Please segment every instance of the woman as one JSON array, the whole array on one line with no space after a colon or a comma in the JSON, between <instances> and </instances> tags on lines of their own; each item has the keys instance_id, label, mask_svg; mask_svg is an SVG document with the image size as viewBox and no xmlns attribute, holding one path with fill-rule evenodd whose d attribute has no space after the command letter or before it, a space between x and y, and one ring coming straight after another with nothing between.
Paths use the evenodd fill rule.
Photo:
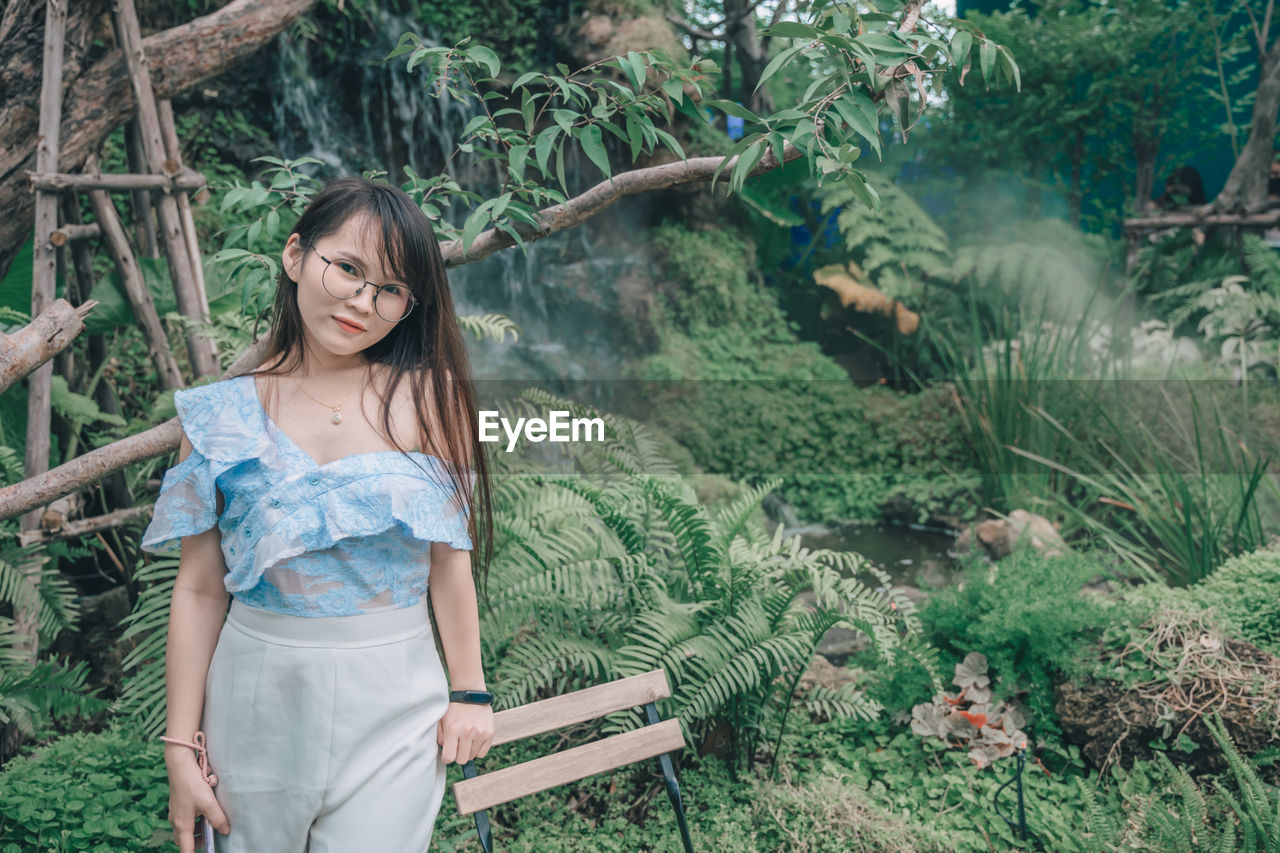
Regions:
<instances>
[{"instance_id":1,"label":"woman","mask_svg":"<svg viewBox=\"0 0 1280 853\"><path fill-rule=\"evenodd\" d=\"M493 739L493 714L480 659L478 608L471 564L475 454L488 518L488 472L481 446L475 445L474 391L437 241L424 214L404 192L357 177L330 182L310 203L285 244L266 363L246 375L174 392L183 431L178 464L167 471L141 548L158 554L181 548L166 651L167 707L165 758L171 786L170 817L180 851L191 852L201 816L215 829L218 853L426 851L444 793L446 764L485 756ZM448 665L447 678L437 652L428 599Z\"/></svg>"}]
</instances>

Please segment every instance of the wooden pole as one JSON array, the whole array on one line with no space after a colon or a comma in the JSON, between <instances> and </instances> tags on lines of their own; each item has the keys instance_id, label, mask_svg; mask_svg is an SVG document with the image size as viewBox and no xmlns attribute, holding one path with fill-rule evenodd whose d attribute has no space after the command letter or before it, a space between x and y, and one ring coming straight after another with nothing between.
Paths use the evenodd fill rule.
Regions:
<instances>
[{"instance_id":1,"label":"wooden pole","mask_svg":"<svg viewBox=\"0 0 1280 853\"><path fill-rule=\"evenodd\" d=\"M31 170L26 173L32 188L36 190L60 190L71 189L78 190L101 189L112 191L122 191L136 189L161 190L167 192L192 192L203 188L206 183L202 175L188 168L174 176L142 174L113 173L109 174L49 173Z\"/></svg>"},{"instance_id":2,"label":"wooden pole","mask_svg":"<svg viewBox=\"0 0 1280 853\"><path fill-rule=\"evenodd\" d=\"M208 301L197 234L191 209L191 201L188 194L182 193L177 195L176 199L182 225L184 239L197 293L202 322L209 322L210 318ZM182 168L181 150L177 134L171 100L165 99L158 102L158 118L167 157ZM217 355L216 342L210 339L209 344Z\"/></svg>"},{"instance_id":3,"label":"wooden pole","mask_svg":"<svg viewBox=\"0 0 1280 853\"><path fill-rule=\"evenodd\" d=\"M143 149L151 172L173 176L180 171L179 164L165 157L155 99L133 0L116 0L113 16L117 39L128 68L137 106L137 117ZM202 314L182 231L181 219L174 196L166 193L155 198L162 238L179 309L187 317L200 322ZM221 372L209 341L194 328L187 328L187 345L193 372L198 376L211 376Z\"/></svg>"},{"instance_id":4,"label":"wooden pole","mask_svg":"<svg viewBox=\"0 0 1280 853\"><path fill-rule=\"evenodd\" d=\"M61 247L71 242L87 240L100 236L101 231L96 222L87 224L64 224L50 234L50 243L56 247Z\"/></svg>"},{"instance_id":5,"label":"wooden pole","mask_svg":"<svg viewBox=\"0 0 1280 853\"><path fill-rule=\"evenodd\" d=\"M37 170L53 172L58 171L59 137L61 119L64 39L67 16L66 0L46 0L46 6L37 159ZM28 405L25 456L25 473L28 478L48 472L51 440L51 383L53 364L46 360L28 376ZM54 303L56 283L56 248L50 244L49 237L57 226L58 195L51 193L38 193L36 198L31 316L38 317ZM36 614L18 606L15 610L16 649L35 660L38 650ZM23 515L18 526L21 532L39 527L41 512L38 508ZM40 564L25 573L26 580L34 585L39 584Z\"/></svg>"},{"instance_id":6,"label":"wooden pole","mask_svg":"<svg viewBox=\"0 0 1280 853\"><path fill-rule=\"evenodd\" d=\"M136 188L130 191L131 207L137 231L136 242L148 258L160 258L160 253L153 217L153 207L150 196L145 190ZM144 173L148 171L147 163L140 136L137 117L126 122L125 129L126 152L129 171L135 173Z\"/></svg>"},{"instance_id":7,"label":"wooden pole","mask_svg":"<svg viewBox=\"0 0 1280 853\"><path fill-rule=\"evenodd\" d=\"M85 377L85 383L74 389L79 393L91 396L102 412L108 415L121 415L122 411L111 382L106 379L110 355L102 333L86 334L86 360L94 372ZM88 244L83 240L76 240L69 243L76 277L79 283L78 294L81 300L88 300L94 288L94 279ZM135 502L124 475L118 471L107 476L103 482L106 506L130 506ZM74 192L64 192L63 197L63 220L76 227L83 223L80 198Z\"/></svg>"},{"instance_id":8,"label":"wooden pole","mask_svg":"<svg viewBox=\"0 0 1280 853\"><path fill-rule=\"evenodd\" d=\"M90 190L89 196L108 248L125 289L126 295L148 345L149 354L165 388L181 388L184 384L180 369L169 347L166 333L116 210L108 194L102 190ZM85 168L96 169L96 157L91 156Z\"/></svg>"}]
</instances>

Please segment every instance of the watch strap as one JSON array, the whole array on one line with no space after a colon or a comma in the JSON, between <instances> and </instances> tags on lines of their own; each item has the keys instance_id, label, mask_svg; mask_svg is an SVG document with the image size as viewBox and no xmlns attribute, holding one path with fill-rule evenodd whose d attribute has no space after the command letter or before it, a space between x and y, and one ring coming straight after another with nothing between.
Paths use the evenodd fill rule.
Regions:
<instances>
[{"instance_id":1,"label":"watch strap","mask_svg":"<svg viewBox=\"0 0 1280 853\"><path fill-rule=\"evenodd\" d=\"M449 693L449 701L473 704L492 704L494 697L493 692L482 690L451 690Z\"/></svg>"}]
</instances>

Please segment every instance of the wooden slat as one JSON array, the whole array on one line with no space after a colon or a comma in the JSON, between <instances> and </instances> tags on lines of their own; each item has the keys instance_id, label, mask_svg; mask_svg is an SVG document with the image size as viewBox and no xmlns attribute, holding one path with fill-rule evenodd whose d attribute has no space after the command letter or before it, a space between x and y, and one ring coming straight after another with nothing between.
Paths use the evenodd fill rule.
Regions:
<instances>
[{"instance_id":1,"label":"wooden slat","mask_svg":"<svg viewBox=\"0 0 1280 853\"><path fill-rule=\"evenodd\" d=\"M601 717L610 713L671 696L665 672L659 669L498 712L494 716L495 736L491 745L495 746Z\"/></svg>"},{"instance_id":2,"label":"wooden slat","mask_svg":"<svg viewBox=\"0 0 1280 853\"><path fill-rule=\"evenodd\" d=\"M684 742L679 721L674 718L624 733L455 783L453 789L460 814L468 814L638 761L682 749Z\"/></svg>"},{"instance_id":3,"label":"wooden slat","mask_svg":"<svg viewBox=\"0 0 1280 853\"><path fill-rule=\"evenodd\" d=\"M73 173L56 173L40 171L26 171L28 178L34 190L62 190L66 189L83 190L99 189L111 191L123 191L137 189L192 192L202 188L207 184L202 174L185 166L177 175L116 173L92 175Z\"/></svg>"}]
</instances>

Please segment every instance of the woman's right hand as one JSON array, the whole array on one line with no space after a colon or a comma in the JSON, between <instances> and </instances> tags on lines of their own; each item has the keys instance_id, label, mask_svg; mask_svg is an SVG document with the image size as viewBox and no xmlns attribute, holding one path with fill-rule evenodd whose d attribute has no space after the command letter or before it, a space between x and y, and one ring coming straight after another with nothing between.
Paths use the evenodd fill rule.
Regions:
<instances>
[{"instance_id":1,"label":"woman's right hand","mask_svg":"<svg viewBox=\"0 0 1280 853\"><path fill-rule=\"evenodd\" d=\"M169 818L180 853L194 853L196 821L202 814L213 828L224 835L230 833L230 825L215 796L213 789L204 778L193 754L189 752L184 761L170 758L166 761L170 783L170 801Z\"/></svg>"}]
</instances>

